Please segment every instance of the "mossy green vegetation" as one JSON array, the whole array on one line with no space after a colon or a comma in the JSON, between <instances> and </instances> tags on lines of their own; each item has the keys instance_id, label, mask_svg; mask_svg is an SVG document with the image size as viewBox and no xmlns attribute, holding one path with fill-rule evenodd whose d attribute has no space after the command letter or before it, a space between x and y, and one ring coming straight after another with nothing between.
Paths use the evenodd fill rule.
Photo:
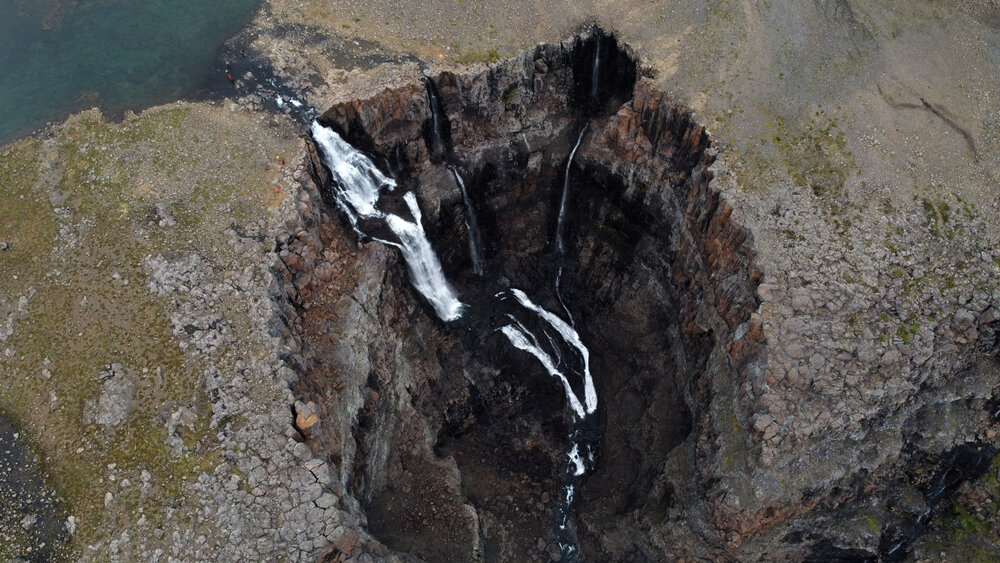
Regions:
<instances>
[{"instance_id":1,"label":"mossy green vegetation","mask_svg":"<svg viewBox=\"0 0 1000 563\"><path fill-rule=\"evenodd\" d=\"M963 487L964 493L958 496L949 507L944 507L932 525L924 552L940 557L943 553L945 560L986 562L996 561L1000 539L1000 484L997 479L1000 468L1000 454L993 459L991 465L979 479Z\"/></svg>"},{"instance_id":2,"label":"mossy green vegetation","mask_svg":"<svg viewBox=\"0 0 1000 563\"><path fill-rule=\"evenodd\" d=\"M493 47L487 47L483 49L471 49L463 51L456 50L456 54L452 57L456 62L465 64L474 63L492 63L500 60L502 56L497 48Z\"/></svg>"},{"instance_id":3,"label":"mossy green vegetation","mask_svg":"<svg viewBox=\"0 0 1000 563\"><path fill-rule=\"evenodd\" d=\"M739 163L734 168L742 186L764 191L777 182L787 179L799 187L806 188L814 195L826 201L834 201L842 194L848 178L857 174L858 168L852 152L848 150L846 134L840 126L838 118L829 115L825 109L819 108L811 114L798 118L772 117L761 122L740 140L725 147L732 161ZM724 115L715 118L724 132L728 120Z\"/></svg>"},{"instance_id":4,"label":"mossy green vegetation","mask_svg":"<svg viewBox=\"0 0 1000 563\"><path fill-rule=\"evenodd\" d=\"M2 304L14 302L26 292L32 279L23 273L40 269L47 254L54 244L57 231L57 224L53 208L48 199L48 191L36 189L39 170L43 164L39 162L40 140L27 139L0 149L0 226L0 242L10 244L10 249L0 252L0 306L0 313L4 310Z\"/></svg>"},{"instance_id":5,"label":"mossy green vegetation","mask_svg":"<svg viewBox=\"0 0 1000 563\"><path fill-rule=\"evenodd\" d=\"M148 538L169 498L183 498L185 485L224 461L215 429L209 427L211 409L201 377L207 366L184 353L171 327L172 302L147 290L146 259L159 253L173 257L194 251L223 270L242 267L226 247L223 230L266 218L268 208L281 200L271 183L281 172L274 155L290 156L299 143L291 127L272 127L217 106L174 104L109 124L95 111L78 115L51 131L46 140L28 139L1 148L0 242L10 242L11 250L0 252L0 313L6 314L20 296L31 294L23 315L16 319L13 336L0 343L0 414L22 428L26 441L40 453L39 461L48 482L60 498L60 511L76 518L75 548L80 549L131 529ZM93 417L104 388L99 373L110 363L121 362L134 388L129 416L118 426L95 425ZM166 445L166 419L181 406L197 414L190 428L181 426L177 432L186 447L179 455ZM177 224L162 226L153 210L158 204L175 214ZM247 327L238 306L221 305L245 333ZM137 476L145 470L153 477L143 493Z\"/></svg>"}]
</instances>

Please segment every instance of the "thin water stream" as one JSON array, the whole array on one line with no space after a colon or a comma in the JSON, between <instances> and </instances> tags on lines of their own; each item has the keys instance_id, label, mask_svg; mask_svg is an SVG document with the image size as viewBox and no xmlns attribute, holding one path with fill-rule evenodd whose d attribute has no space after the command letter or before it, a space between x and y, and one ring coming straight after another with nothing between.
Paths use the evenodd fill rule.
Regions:
<instances>
[{"instance_id":1,"label":"thin water stream","mask_svg":"<svg viewBox=\"0 0 1000 563\"><path fill-rule=\"evenodd\" d=\"M555 236L556 244L556 250L561 258L564 254L565 250L563 236L563 227L565 215L569 192L569 173L576 153L589 127L587 123L581 130L567 160L564 176L563 187L560 203Z\"/></svg>"},{"instance_id":2,"label":"thin water stream","mask_svg":"<svg viewBox=\"0 0 1000 563\"><path fill-rule=\"evenodd\" d=\"M507 321L499 328L479 326L480 330L500 331L516 349L526 352L538 360L547 373L562 384L572 420L564 469L564 493L556 504L553 530L566 561L574 561L579 557L576 535L570 520L571 508L577 488L583 476L593 469L599 433L597 419L598 398L590 368L590 353L573 327L557 315L539 306L524 292L517 288L501 291L484 303L463 303L445 275L422 225L422 217L415 193L411 191L401 195L413 220L386 211L385 198L395 198L396 182L377 168L371 159L350 145L333 130L314 121L311 126L312 136L320 150L321 158L333 177L330 189L337 205L360 238L369 238L399 249L407 266L413 286L433 308L439 318L447 322L456 321L464 316L477 317L476 307L499 313ZM465 198L470 253L476 274L482 274L483 266L478 227L466 187L456 167L448 164ZM397 240L372 237L369 227L381 224L387 226ZM432 143L441 143L441 132L435 129ZM585 127L577 140L574 155L585 132ZM434 89L428 79L428 93ZM573 162L570 154L567 170Z\"/></svg>"},{"instance_id":3,"label":"thin water stream","mask_svg":"<svg viewBox=\"0 0 1000 563\"><path fill-rule=\"evenodd\" d=\"M470 258L473 266L473 272L480 277L483 273L483 258L482 249L483 245L480 231L474 207L460 173L455 166L448 165L455 178L456 182L459 186L464 200L464 212L465 225L468 233Z\"/></svg>"},{"instance_id":4,"label":"thin water stream","mask_svg":"<svg viewBox=\"0 0 1000 563\"><path fill-rule=\"evenodd\" d=\"M590 95L592 103L595 109L598 107L599 101L599 84L600 62L600 53L602 37L602 33L597 33L595 36L595 51L592 70Z\"/></svg>"}]
</instances>

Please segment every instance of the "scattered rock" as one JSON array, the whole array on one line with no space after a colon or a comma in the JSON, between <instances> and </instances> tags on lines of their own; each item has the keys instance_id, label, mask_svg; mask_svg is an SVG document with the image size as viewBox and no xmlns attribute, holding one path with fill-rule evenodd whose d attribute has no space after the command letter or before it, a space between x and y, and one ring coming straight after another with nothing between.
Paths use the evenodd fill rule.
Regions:
<instances>
[{"instance_id":1,"label":"scattered rock","mask_svg":"<svg viewBox=\"0 0 1000 563\"><path fill-rule=\"evenodd\" d=\"M771 425L773 424L773 419L770 415L764 414L759 416L754 423L754 429L759 432L762 432Z\"/></svg>"},{"instance_id":2,"label":"scattered rock","mask_svg":"<svg viewBox=\"0 0 1000 563\"><path fill-rule=\"evenodd\" d=\"M111 427L118 426L126 420L134 409L133 399L134 395L134 383L130 377L126 376L124 368L119 364L115 363L108 366L100 375L104 382L101 396L97 405L97 410L93 417L93 421L103 426Z\"/></svg>"},{"instance_id":3,"label":"scattered rock","mask_svg":"<svg viewBox=\"0 0 1000 563\"><path fill-rule=\"evenodd\" d=\"M980 315L978 322L979 325L986 325L1000 320L1000 311L995 307L990 307Z\"/></svg>"},{"instance_id":4,"label":"scattered rock","mask_svg":"<svg viewBox=\"0 0 1000 563\"><path fill-rule=\"evenodd\" d=\"M952 324L955 329L960 332L963 332L973 327L975 317L972 312L965 309L959 309L955 314L953 318Z\"/></svg>"}]
</instances>

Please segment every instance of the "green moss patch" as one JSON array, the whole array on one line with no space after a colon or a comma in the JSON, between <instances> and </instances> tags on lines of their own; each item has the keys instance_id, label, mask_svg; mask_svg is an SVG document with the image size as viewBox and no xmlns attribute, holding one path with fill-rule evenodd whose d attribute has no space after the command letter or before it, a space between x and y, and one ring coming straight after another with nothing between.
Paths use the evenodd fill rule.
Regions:
<instances>
[{"instance_id":1,"label":"green moss patch","mask_svg":"<svg viewBox=\"0 0 1000 563\"><path fill-rule=\"evenodd\" d=\"M24 315L16 321L14 334L0 345L0 414L18 425L39 456L48 484L59 494L62 513L76 516L75 548L103 542L129 529L148 539L170 498L182 499L185 485L224 461L215 429L209 428L211 409L201 380L206 365L186 357L171 329L172 301L154 296L147 288L146 258L154 255L179 256L193 251L225 272L244 267L227 247L224 230L263 219L284 194L275 194L272 183L283 170L275 161L290 158L300 145L291 124L275 127L217 106L173 104L118 123L107 123L96 111L73 116L44 142L29 139L1 148L0 186L0 242L9 242L12 249L0 252L0 313L31 287L34 291ZM107 364L121 362L134 389L130 413L120 425L108 427L93 423L93 413L105 387L99 375ZM166 445L166 420L181 406L197 414L193 427L177 430L187 449L178 456ZM247 326L239 306L219 303L235 325ZM171 210L176 224L162 225L155 207ZM143 493L137 477L145 470L153 477ZM228 359L215 362L224 370Z\"/></svg>"}]
</instances>

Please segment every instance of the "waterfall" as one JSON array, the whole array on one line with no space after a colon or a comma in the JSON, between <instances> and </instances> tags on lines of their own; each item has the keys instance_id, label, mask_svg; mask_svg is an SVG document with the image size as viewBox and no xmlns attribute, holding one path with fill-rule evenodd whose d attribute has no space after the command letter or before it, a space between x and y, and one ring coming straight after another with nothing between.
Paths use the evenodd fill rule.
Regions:
<instances>
[{"instance_id":1,"label":"waterfall","mask_svg":"<svg viewBox=\"0 0 1000 563\"><path fill-rule=\"evenodd\" d=\"M512 315L510 318L515 324L502 326L501 330L516 348L528 352L537 358L549 374L561 380L570 406L577 417L582 417L586 414L584 408L573 390L569 381L564 373L558 367L551 356L545 352L534 334L518 322Z\"/></svg>"},{"instance_id":2,"label":"waterfall","mask_svg":"<svg viewBox=\"0 0 1000 563\"><path fill-rule=\"evenodd\" d=\"M591 90L590 94L591 98L591 102L596 110L599 103L598 89L599 81L600 57L600 52L602 35L599 31L595 33L596 38L595 45L594 60L592 69L591 86Z\"/></svg>"},{"instance_id":3,"label":"waterfall","mask_svg":"<svg viewBox=\"0 0 1000 563\"><path fill-rule=\"evenodd\" d=\"M598 438L596 413L598 400L590 369L589 352L574 329L556 315L535 304L523 291L512 287L510 291L528 317L523 322L516 314L506 314L510 323L499 328L513 346L534 356L550 375L561 382L574 420L569 439L571 446L567 453L567 463L565 471L565 496L560 499L554 511L556 525L554 531L564 559L571 562L578 559L577 539L570 521L571 508L577 487L585 474L594 466L594 445ZM573 389L573 381L582 387L582 396ZM498 297L506 298L506 293L499 293ZM534 332L528 325L539 327Z\"/></svg>"},{"instance_id":4,"label":"waterfall","mask_svg":"<svg viewBox=\"0 0 1000 563\"><path fill-rule=\"evenodd\" d=\"M478 223L473 205L469 197L463 180L457 169L453 166L449 164L449 168L453 174L462 194L465 207L465 224L467 229L470 255L473 266L473 270L476 275L483 275L482 241Z\"/></svg>"},{"instance_id":5,"label":"waterfall","mask_svg":"<svg viewBox=\"0 0 1000 563\"><path fill-rule=\"evenodd\" d=\"M589 127L589 123L581 129L576 142L568 158L564 174L563 190L562 193L556 227L556 249L560 263L557 275L555 281L555 291L557 298L571 323L575 324L571 313L562 298L560 290L560 284L563 268L562 263L565 251L562 233L564 219L568 197L569 187L569 175L571 166L577 150L581 143L583 138Z\"/></svg>"},{"instance_id":6,"label":"waterfall","mask_svg":"<svg viewBox=\"0 0 1000 563\"><path fill-rule=\"evenodd\" d=\"M432 141L430 149L437 158L441 158L445 155L446 149L444 141L442 137L441 117L442 109L440 99L436 87L433 82L429 77L424 77L425 84L428 95L428 102L431 115L431 127Z\"/></svg>"},{"instance_id":7,"label":"waterfall","mask_svg":"<svg viewBox=\"0 0 1000 563\"><path fill-rule=\"evenodd\" d=\"M374 240L399 248L407 265L413 285L431 305L442 320L451 321L460 318L464 307L445 277L440 263L427 238L421 222L421 213L414 192L403 194L403 199L413 218L413 222L377 208L383 187L390 192L396 188L396 182L383 174L368 157L355 149L334 131L313 121L311 127L313 137L320 149L324 164L328 167L333 177L332 190L337 205L348 218L358 235L366 236L360 226L360 219L382 220L399 239L399 244L379 239Z\"/></svg>"},{"instance_id":8,"label":"waterfall","mask_svg":"<svg viewBox=\"0 0 1000 563\"><path fill-rule=\"evenodd\" d=\"M589 127L588 123L580 132L576 142L568 158L564 175L564 179L563 188L557 221L556 232L556 250L561 257L564 252L564 246L562 233L563 229L563 224L568 196L569 186L569 172L574 158L584 136Z\"/></svg>"},{"instance_id":9,"label":"waterfall","mask_svg":"<svg viewBox=\"0 0 1000 563\"><path fill-rule=\"evenodd\" d=\"M313 120L311 130L323 162L330 171L333 180L328 188L336 204L360 238L369 238L399 249L407 266L412 284L444 321L455 321L464 315L466 306L458 300L425 233L416 194L412 192L396 195L397 182L381 172L368 157L354 148L334 131ZM574 328L560 317L536 304L520 289L512 288L494 296L504 304L506 322L499 328L512 346L533 356L551 377L561 384L572 420L563 472L563 492L555 501L553 530L565 561L579 561L577 538L570 517L576 491L584 476L595 467L595 446L599 440L598 399L590 367L589 351ZM555 281L557 298L572 323L572 317L559 292L565 248L563 230L569 191L569 174L576 154L590 124L581 129L567 160L556 228L556 248L560 263ZM468 191L456 166L447 164L461 191L465 206L465 222L469 237L469 251L475 275L483 275L482 236ZM432 81L425 77L431 114L429 151L438 157L444 157L446 151L440 98ZM391 213L379 201L384 197L401 198L413 220ZM376 238L364 229L383 224L399 242ZM599 62L595 53L593 92L595 97Z\"/></svg>"},{"instance_id":10,"label":"waterfall","mask_svg":"<svg viewBox=\"0 0 1000 563\"><path fill-rule=\"evenodd\" d=\"M420 210L414 192L409 192L402 196L415 221L409 222L395 215L387 215L386 220L389 227L400 239L402 252L410 273L413 285L432 305L440 318L446 321L454 320L460 317L463 306L456 298L445 277L439 261L431 246L422 226Z\"/></svg>"},{"instance_id":11,"label":"waterfall","mask_svg":"<svg viewBox=\"0 0 1000 563\"><path fill-rule=\"evenodd\" d=\"M583 344L577 332L568 324L556 315L542 308L529 299L523 291L512 287L511 292L521 306L541 321L543 333L546 337L553 354L546 352L536 335L525 327L514 315L508 315L514 324L506 325L501 329L515 347L528 352L535 356L552 376L560 380L563 384L570 406L579 420L595 412L597 407L597 397L589 365L589 351ZM572 388L567 373L579 379L584 391L582 400ZM554 329L558 339L552 338L545 328ZM569 359L577 359L577 366L571 366ZM556 343L557 339L565 345L565 349Z\"/></svg>"},{"instance_id":12,"label":"waterfall","mask_svg":"<svg viewBox=\"0 0 1000 563\"><path fill-rule=\"evenodd\" d=\"M312 136L323 152L323 160L336 181L334 187L338 201L348 205L354 218L381 218L385 215L376 207L382 188L392 191L397 187L395 181L382 173L369 158L355 149L334 131L314 121L311 128Z\"/></svg>"}]
</instances>

